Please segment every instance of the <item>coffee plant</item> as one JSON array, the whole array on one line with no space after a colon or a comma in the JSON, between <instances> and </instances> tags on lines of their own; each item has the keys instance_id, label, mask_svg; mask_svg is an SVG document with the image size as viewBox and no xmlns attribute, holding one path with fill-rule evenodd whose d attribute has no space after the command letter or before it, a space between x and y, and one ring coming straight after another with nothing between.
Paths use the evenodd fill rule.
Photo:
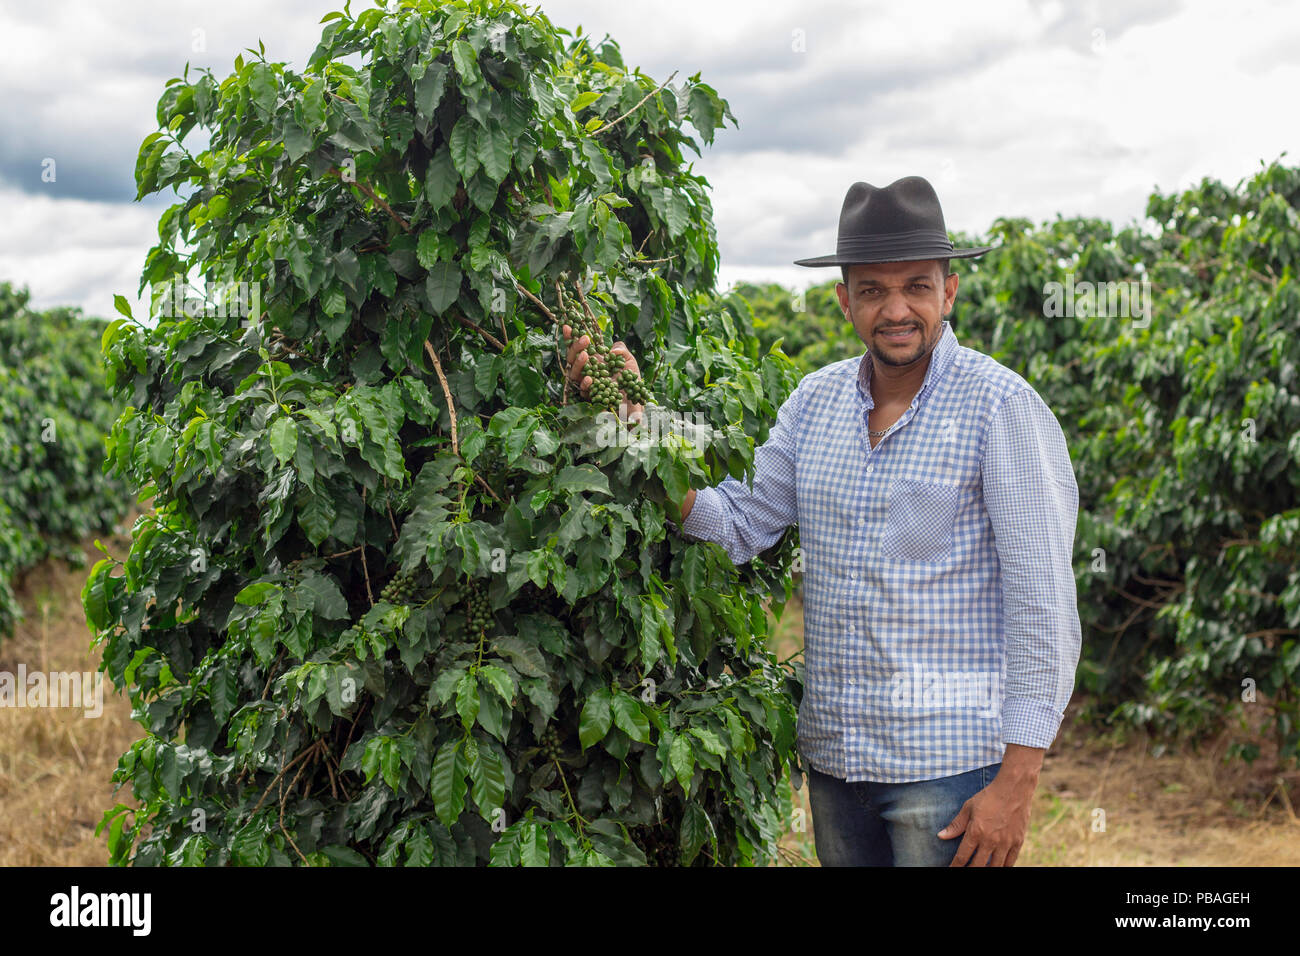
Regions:
<instances>
[{"instance_id":1,"label":"coffee plant","mask_svg":"<svg viewBox=\"0 0 1300 956\"><path fill-rule=\"evenodd\" d=\"M104 375L99 347L107 322L81 317L76 309L34 310L28 307L29 291L0 282L0 638L10 632L19 612L11 586L26 568L47 557L60 558L80 567L84 560L79 544L86 535L107 533L124 515L130 502L124 482L103 475L104 438L116 414L103 388Z\"/></svg>"},{"instance_id":2,"label":"coffee plant","mask_svg":"<svg viewBox=\"0 0 1300 956\"><path fill-rule=\"evenodd\" d=\"M150 324L122 317L103 336L110 391L123 410L108 438L108 466L153 506L135 523L130 553L98 562L82 595L109 677L127 691L147 734L122 756L114 779L135 797L104 815L112 863L144 865L765 864L787 826L800 670L768 652L767 602L790 598L794 532L739 569L716 544L687 541L672 528L686 490L745 475L798 374L780 350L761 351L753 329L713 300L718 258L707 187L683 155L712 140L731 110L697 74L677 88L624 67L617 44L563 29L509 2L409 2L326 16L320 42L301 73L252 49L223 80L206 71L169 80L135 169L139 196L174 189L140 279L153 304ZM609 377L592 403L566 380L560 326L577 317L602 345L621 338L642 360L647 380ZM603 411L620 396L649 402L647 414L682 424L652 440Z\"/></svg>"}]
</instances>

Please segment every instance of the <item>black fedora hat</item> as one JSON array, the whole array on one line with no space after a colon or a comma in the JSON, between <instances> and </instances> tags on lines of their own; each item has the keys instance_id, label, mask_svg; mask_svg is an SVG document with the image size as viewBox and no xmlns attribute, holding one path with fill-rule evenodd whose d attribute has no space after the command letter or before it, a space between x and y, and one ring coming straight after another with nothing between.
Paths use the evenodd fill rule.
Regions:
<instances>
[{"instance_id":1,"label":"black fedora hat","mask_svg":"<svg viewBox=\"0 0 1300 956\"><path fill-rule=\"evenodd\" d=\"M854 183L846 194L840 215L836 253L794 261L798 265L812 267L887 262L974 257L990 250L992 246L955 249L948 237L940 204L934 189L925 178L909 175L881 189L863 181Z\"/></svg>"}]
</instances>

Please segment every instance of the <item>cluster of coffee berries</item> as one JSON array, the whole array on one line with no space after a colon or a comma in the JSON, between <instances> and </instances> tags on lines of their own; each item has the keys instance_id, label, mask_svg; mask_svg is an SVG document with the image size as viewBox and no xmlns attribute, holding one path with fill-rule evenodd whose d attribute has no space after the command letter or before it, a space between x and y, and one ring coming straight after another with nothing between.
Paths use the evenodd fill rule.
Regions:
<instances>
[{"instance_id":1,"label":"cluster of coffee berries","mask_svg":"<svg viewBox=\"0 0 1300 956\"><path fill-rule=\"evenodd\" d=\"M628 368L624 368L619 374L617 382L627 396L630 403L644 405L651 401L651 393L647 384L634 372Z\"/></svg>"},{"instance_id":2,"label":"cluster of coffee berries","mask_svg":"<svg viewBox=\"0 0 1300 956\"><path fill-rule=\"evenodd\" d=\"M558 734L553 727L548 727L544 732L541 739L541 751L549 761L561 757L561 741Z\"/></svg>"},{"instance_id":3,"label":"cluster of coffee berries","mask_svg":"<svg viewBox=\"0 0 1300 956\"><path fill-rule=\"evenodd\" d=\"M470 580L466 588L467 626L471 633L489 630L493 623L491 603L484 588L478 581Z\"/></svg>"},{"instance_id":4,"label":"cluster of coffee berries","mask_svg":"<svg viewBox=\"0 0 1300 956\"><path fill-rule=\"evenodd\" d=\"M650 401L651 395L648 387L637 373L626 367L619 369L616 374L611 371L618 360L612 356L612 349L605 341L598 323L579 304L571 303L568 308L568 314L575 339L585 335L589 338L588 361L583 371L593 379L588 394L590 402L612 411L617 409L624 393L631 404L644 404Z\"/></svg>"},{"instance_id":5,"label":"cluster of coffee berries","mask_svg":"<svg viewBox=\"0 0 1300 956\"><path fill-rule=\"evenodd\" d=\"M414 572L399 571L386 585L380 595L380 599L394 604L402 604L409 603L416 594L416 576Z\"/></svg>"}]
</instances>

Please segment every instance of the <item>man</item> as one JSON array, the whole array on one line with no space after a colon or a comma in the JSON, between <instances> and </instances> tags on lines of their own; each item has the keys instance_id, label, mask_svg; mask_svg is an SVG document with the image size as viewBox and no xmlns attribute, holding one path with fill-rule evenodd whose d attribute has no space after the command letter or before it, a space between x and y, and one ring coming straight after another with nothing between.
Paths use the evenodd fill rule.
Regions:
<instances>
[{"instance_id":1,"label":"man","mask_svg":"<svg viewBox=\"0 0 1300 956\"><path fill-rule=\"evenodd\" d=\"M883 188L855 182L842 204L836 254L796 261L803 266L841 266L838 301L868 352L808 373L781 407L766 442L756 450L753 487L729 477L715 488L688 491L682 506L684 536L718 542L740 564L774 544L789 525L798 525L804 560L805 690L798 721L799 751L810 770L809 789L817 854L824 865L1013 865L1023 844L1043 755L1056 734L1073 687L1081 640L1072 563L1078 492L1063 434L1051 411L1023 378L982 353L960 346L945 318L954 305L959 277L948 273L948 259L977 256L990 248L953 249L934 189L921 177L907 177ZM585 337L570 345L571 374L585 389ZM615 351L636 366L621 342Z\"/></svg>"}]
</instances>

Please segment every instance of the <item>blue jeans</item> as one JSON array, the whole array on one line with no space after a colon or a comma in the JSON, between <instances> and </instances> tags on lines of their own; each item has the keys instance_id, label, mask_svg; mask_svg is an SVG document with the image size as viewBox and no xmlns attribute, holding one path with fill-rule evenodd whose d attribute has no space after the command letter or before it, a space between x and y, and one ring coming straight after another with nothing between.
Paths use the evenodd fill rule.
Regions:
<instances>
[{"instance_id":1,"label":"blue jeans","mask_svg":"<svg viewBox=\"0 0 1300 956\"><path fill-rule=\"evenodd\" d=\"M964 835L945 840L936 834L950 823L968 799L992 782L1002 764L998 763L953 776L906 783L848 782L808 767L809 793L817 857L822 866L950 866Z\"/></svg>"}]
</instances>

